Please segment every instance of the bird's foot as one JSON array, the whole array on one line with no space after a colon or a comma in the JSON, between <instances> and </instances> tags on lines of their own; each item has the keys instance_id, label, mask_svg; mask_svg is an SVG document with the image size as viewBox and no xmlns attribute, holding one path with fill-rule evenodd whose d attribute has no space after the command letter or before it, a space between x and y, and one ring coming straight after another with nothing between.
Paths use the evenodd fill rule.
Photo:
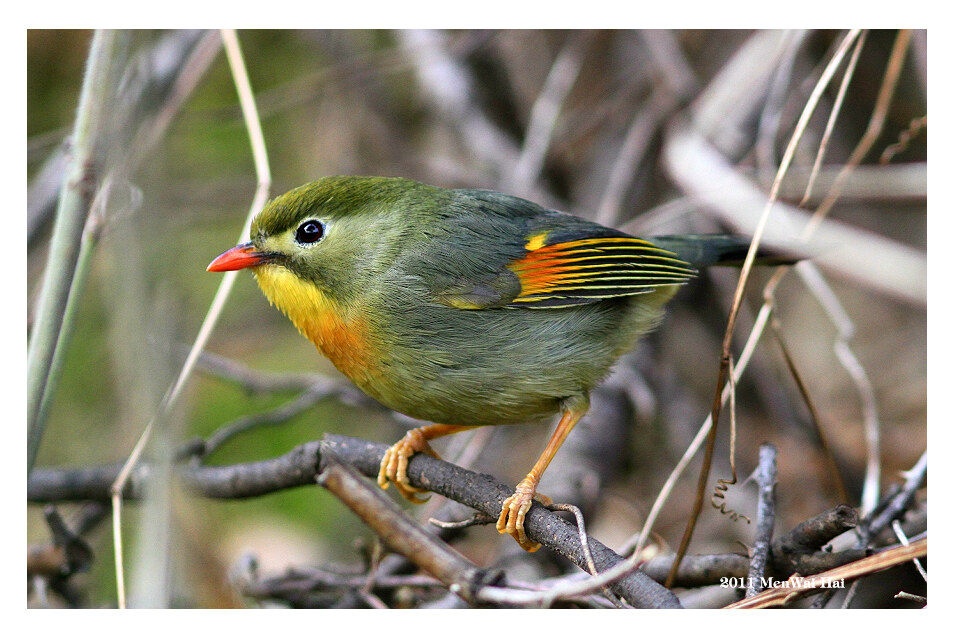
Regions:
<instances>
[{"instance_id":1,"label":"bird's foot","mask_svg":"<svg viewBox=\"0 0 954 638\"><path fill-rule=\"evenodd\" d=\"M535 497L544 504L549 504L553 501L545 496L536 493L537 480L531 476L527 476L517 485L514 494L504 501L500 515L496 525L498 532L510 534L526 552L535 552L541 547L540 543L532 541L527 537L524 528L525 517L530 508Z\"/></svg>"},{"instance_id":2,"label":"bird's foot","mask_svg":"<svg viewBox=\"0 0 954 638\"><path fill-rule=\"evenodd\" d=\"M387 489L391 482L406 499L414 503L425 503L429 497L422 498L417 495L429 492L428 491L411 485L407 473L407 468L410 457L419 452L439 458L430 445L419 427L407 432L405 436L387 450L381 461L377 482L381 488Z\"/></svg>"}]
</instances>

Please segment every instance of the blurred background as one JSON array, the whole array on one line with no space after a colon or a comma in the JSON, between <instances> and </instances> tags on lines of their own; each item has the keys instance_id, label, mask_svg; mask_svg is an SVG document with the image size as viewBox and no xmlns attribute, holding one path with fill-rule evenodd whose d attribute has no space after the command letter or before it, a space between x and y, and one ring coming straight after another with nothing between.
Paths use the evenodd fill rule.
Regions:
<instances>
[{"instance_id":1,"label":"blurred background","mask_svg":"<svg viewBox=\"0 0 954 638\"><path fill-rule=\"evenodd\" d=\"M751 235L801 111L846 33L834 31L268 31L238 32L268 147L273 196L324 174L398 175L445 187L493 188L638 234L735 231ZM36 466L86 467L125 460L181 366L222 277L204 270L211 259L236 243L256 187L255 168L232 76L216 31L136 31L119 33L95 156L97 240ZM767 330L738 389L736 459L740 481L754 469L760 442L778 446L778 533L842 501L860 507L867 466L879 460L881 493L926 450L926 32L913 32L903 48L896 89L869 152L846 181L810 246L823 283L788 272L775 292L779 330L812 403L809 410L772 330ZM541 492L585 505L590 534L617 549L638 533L660 488L711 408L721 343L739 272L725 269L706 273L678 294L663 325L626 357L548 472ZM272 458L330 431L391 444L410 422L359 399L331 366L259 292L251 275L241 273L204 357L170 418L146 451L154 459L249 415L278 416L228 441L205 462L227 464ZM184 492L125 508L131 598L151 606L224 607L258 605L229 584L229 573L253 555L262 574L277 574L289 566L362 563L373 537L360 521L323 489L300 488L254 499L217 501ZM30 30L27 37L28 329L32 324L92 31ZM846 62L840 66L802 137L766 231L769 242L793 241L825 199L869 125L898 37L897 31L866 32L838 117L826 134ZM549 436L546 426L494 428L437 442L444 456L513 484L528 470ZM96 556L77 584L83 606L116 605L108 518L85 535ZM750 542L754 528L706 505L690 552L731 552ZM677 486L654 528L654 546L665 552L678 544L695 490L698 458ZM469 530L456 546L481 566L512 556L516 545L486 526ZM749 283L734 344L737 354L745 342L772 271L756 269ZM754 519L756 487L751 483L730 488L727 506ZM711 480L730 477L728 423L722 422ZM29 504L28 540L41 544L51 536L38 503ZM317 378L335 381L333 396L312 400L302 394ZM881 606L888 599L873 580L854 605ZM808 177L823 139L826 153L807 199ZM866 444L866 425L881 435L877 455ZM443 499L437 498L411 512L425 520ZM63 505L63 517L79 516L80 505ZM34 591L30 604L64 604L55 597L39 601Z\"/></svg>"}]
</instances>

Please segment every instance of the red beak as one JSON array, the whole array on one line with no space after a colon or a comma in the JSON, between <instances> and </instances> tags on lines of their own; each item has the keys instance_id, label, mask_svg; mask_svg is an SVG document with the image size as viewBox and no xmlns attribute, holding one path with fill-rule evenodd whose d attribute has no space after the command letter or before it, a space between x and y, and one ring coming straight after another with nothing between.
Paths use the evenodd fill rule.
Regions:
<instances>
[{"instance_id":1,"label":"red beak","mask_svg":"<svg viewBox=\"0 0 954 638\"><path fill-rule=\"evenodd\" d=\"M267 253L260 253L256 252L253 244L250 242L236 246L221 254L212 261L207 268L207 271L215 272L232 271L260 265L269 261L269 257Z\"/></svg>"}]
</instances>

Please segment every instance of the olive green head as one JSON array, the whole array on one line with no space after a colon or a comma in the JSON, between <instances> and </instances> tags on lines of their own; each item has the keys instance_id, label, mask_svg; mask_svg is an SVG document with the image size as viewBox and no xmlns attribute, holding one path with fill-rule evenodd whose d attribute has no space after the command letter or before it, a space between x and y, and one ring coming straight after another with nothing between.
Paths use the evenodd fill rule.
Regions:
<instances>
[{"instance_id":1,"label":"olive green head","mask_svg":"<svg viewBox=\"0 0 954 638\"><path fill-rule=\"evenodd\" d=\"M407 237L421 221L422 212L430 209L434 201L441 198L443 190L401 178L335 176L323 178L294 189L270 201L253 221L250 233L252 245L262 264L279 266L324 290L343 294L365 283L365 279L391 260Z\"/></svg>"}]
</instances>

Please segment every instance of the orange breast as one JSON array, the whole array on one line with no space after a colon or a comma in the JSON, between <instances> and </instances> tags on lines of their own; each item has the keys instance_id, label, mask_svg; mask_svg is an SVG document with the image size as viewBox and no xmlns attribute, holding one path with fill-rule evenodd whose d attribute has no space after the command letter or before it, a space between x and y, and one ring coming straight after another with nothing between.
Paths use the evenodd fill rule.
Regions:
<instances>
[{"instance_id":1,"label":"orange breast","mask_svg":"<svg viewBox=\"0 0 954 638\"><path fill-rule=\"evenodd\" d=\"M375 374L375 357L372 356L367 338L366 322L356 319L346 320L331 310L317 315L299 328L335 366L341 372L360 385Z\"/></svg>"}]
</instances>

